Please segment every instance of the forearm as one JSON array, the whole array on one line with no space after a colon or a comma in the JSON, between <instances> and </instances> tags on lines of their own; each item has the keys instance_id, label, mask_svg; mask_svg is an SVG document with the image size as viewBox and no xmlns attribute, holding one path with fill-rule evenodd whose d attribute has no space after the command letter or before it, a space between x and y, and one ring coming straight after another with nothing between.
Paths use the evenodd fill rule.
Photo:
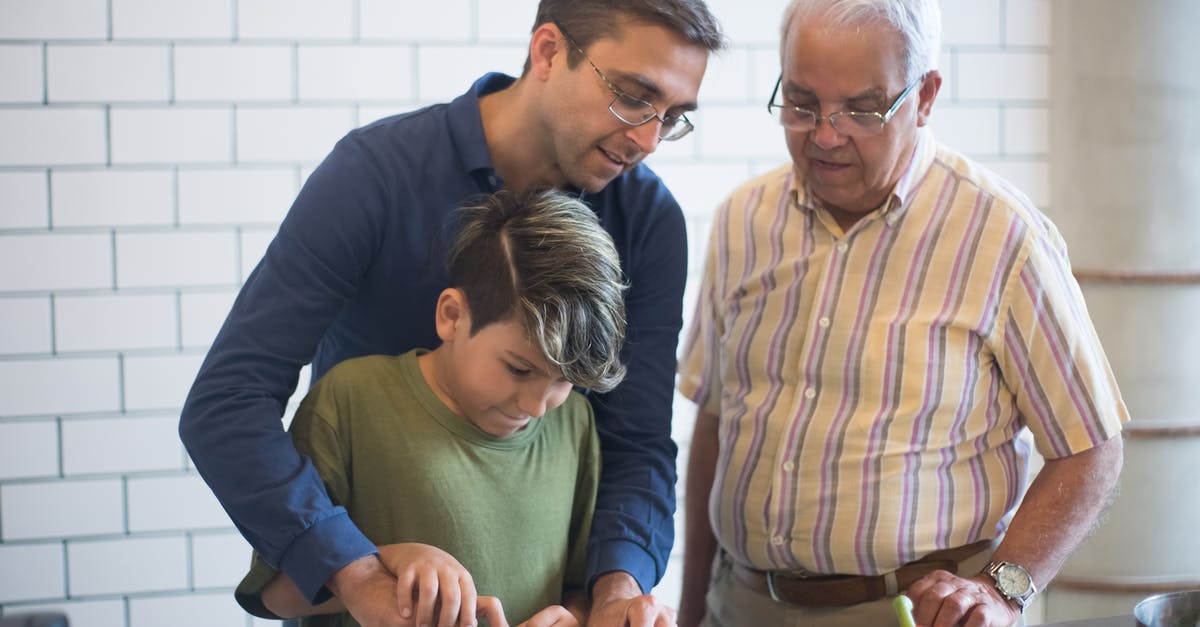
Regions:
<instances>
[{"instance_id":1,"label":"forearm","mask_svg":"<svg viewBox=\"0 0 1200 627\"><path fill-rule=\"evenodd\" d=\"M998 561L1007 561L1022 565L1030 572L1039 590L1052 580L1068 557L1092 531L1104 509L1112 502L1123 461L1123 440L1119 435L1087 451L1047 462L1030 485L1022 502L993 558Z\"/></svg>"},{"instance_id":2,"label":"forearm","mask_svg":"<svg viewBox=\"0 0 1200 627\"><path fill-rule=\"evenodd\" d=\"M689 451L684 498L685 515L684 536L684 560L682 590L679 611L679 626L692 627L700 623L705 611L705 597L709 584L711 565L716 553L717 544L708 516L708 503L715 472L715 462L718 450L717 417L702 410L698 411Z\"/></svg>"},{"instance_id":3,"label":"forearm","mask_svg":"<svg viewBox=\"0 0 1200 627\"><path fill-rule=\"evenodd\" d=\"M336 613L345 611L345 606L338 597L333 597L326 601L317 605L311 605L293 581L283 573L278 573L262 590L262 602L265 607L280 618L292 618L322 614Z\"/></svg>"}]
</instances>

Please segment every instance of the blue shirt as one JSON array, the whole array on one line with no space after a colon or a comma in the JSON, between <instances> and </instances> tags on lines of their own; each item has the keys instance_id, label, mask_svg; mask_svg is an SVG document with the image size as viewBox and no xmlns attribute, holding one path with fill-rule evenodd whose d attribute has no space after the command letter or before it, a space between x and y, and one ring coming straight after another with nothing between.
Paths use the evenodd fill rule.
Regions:
<instances>
[{"instance_id":1,"label":"blue shirt","mask_svg":"<svg viewBox=\"0 0 1200 627\"><path fill-rule=\"evenodd\" d=\"M503 185L492 165L479 112L479 97L511 85L513 77L488 73L454 101L387 118L348 133L309 177L256 269L250 274L200 369L181 414L180 434L196 467L251 545L272 565L286 572L312 602L328 598L323 584L341 567L376 550L340 507L333 506L312 463L298 454L280 422L303 366L311 361L313 381L342 360L369 354L401 354L413 348L437 346L433 311L439 292L449 285L443 259L453 228L454 209L474 195L491 192ZM603 467L588 557L588 580L617 569L630 573L646 592L662 577L672 544L676 447L669 434L675 362L686 268L686 233L681 209L658 177L641 164L597 192L583 197L615 241L630 288L626 295L627 339L622 353L629 372L625 381L610 393L590 395L601 441Z\"/></svg>"}]
</instances>

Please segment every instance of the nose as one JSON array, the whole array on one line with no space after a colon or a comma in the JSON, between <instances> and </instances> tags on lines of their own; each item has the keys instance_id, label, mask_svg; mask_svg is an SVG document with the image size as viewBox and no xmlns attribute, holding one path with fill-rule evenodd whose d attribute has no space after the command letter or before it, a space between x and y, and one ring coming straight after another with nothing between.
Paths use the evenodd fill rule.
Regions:
<instances>
[{"instance_id":1,"label":"nose","mask_svg":"<svg viewBox=\"0 0 1200 627\"><path fill-rule=\"evenodd\" d=\"M827 150L843 145L847 142L847 136L838 131L828 117L822 117L817 120L817 126L813 130L809 131L809 137L812 142L822 149Z\"/></svg>"},{"instance_id":2,"label":"nose","mask_svg":"<svg viewBox=\"0 0 1200 627\"><path fill-rule=\"evenodd\" d=\"M648 155L654 152L661 141L659 134L662 123L656 117L640 125L627 127L626 136L632 140L637 146L640 152L644 155Z\"/></svg>"},{"instance_id":3,"label":"nose","mask_svg":"<svg viewBox=\"0 0 1200 627\"><path fill-rule=\"evenodd\" d=\"M518 392L517 403L518 409L522 414L531 418L539 418L547 411L563 404L572 389L572 385L564 381L549 380L544 382L530 383L522 387Z\"/></svg>"}]
</instances>

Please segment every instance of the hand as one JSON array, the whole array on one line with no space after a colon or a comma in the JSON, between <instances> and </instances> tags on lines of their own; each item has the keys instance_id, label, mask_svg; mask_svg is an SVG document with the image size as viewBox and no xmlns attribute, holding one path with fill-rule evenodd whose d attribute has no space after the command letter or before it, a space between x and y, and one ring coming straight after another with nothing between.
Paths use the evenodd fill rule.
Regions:
<instances>
[{"instance_id":1,"label":"hand","mask_svg":"<svg viewBox=\"0 0 1200 627\"><path fill-rule=\"evenodd\" d=\"M984 574L965 579L945 571L939 570L927 575L910 586L905 594L913 601L914 609L913 615L917 624L926 627L1009 627L1017 623L1020 613L1009 601L1003 598Z\"/></svg>"},{"instance_id":2,"label":"hand","mask_svg":"<svg viewBox=\"0 0 1200 627\"><path fill-rule=\"evenodd\" d=\"M523 623L517 627L580 627L581 625L578 617L566 608L561 605L552 605L540 611Z\"/></svg>"},{"instance_id":3,"label":"hand","mask_svg":"<svg viewBox=\"0 0 1200 627\"><path fill-rule=\"evenodd\" d=\"M662 603L651 594L642 594L639 586L629 574L619 571L615 571L601 576L594 585L593 604L587 620L587 627L673 627L676 623L676 613L674 609Z\"/></svg>"},{"instance_id":4,"label":"hand","mask_svg":"<svg viewBox=\"0 0 1200 627\"><path fill-rule=\"evenodd\" d=\"M470 573L450 554L431 545L416 543L399 543L378 547L382 561L395 577L394 593L399 614L403 619L414 619L416 625L444 627L469 626L475 624L477 599L476 590Z\"/></svg>"},{"instance_id":5,"label":"hand","mask_svg":"<svg viewBox=\"0 0 1200 627\"><path fill-rule=\"evenodd\" d=\"M327 585L355 620L365 627L399 627L406 624L402 619L397 609L396 590L396 580L375 555L371 555L352 562L335 573Z\"/></svg>"},{"instance_id":6,"label":"hand","mask_svg":"<svg viewBox=\"0 0 1200 627\"><path fill-rule=\"evenodd\" d=\"M478 596L477 603L476 617L487 621L488 627L508 627L507 621L504 615L502 605L500 601L497 597L489 596Z\"/></svg>"}]
</instances>

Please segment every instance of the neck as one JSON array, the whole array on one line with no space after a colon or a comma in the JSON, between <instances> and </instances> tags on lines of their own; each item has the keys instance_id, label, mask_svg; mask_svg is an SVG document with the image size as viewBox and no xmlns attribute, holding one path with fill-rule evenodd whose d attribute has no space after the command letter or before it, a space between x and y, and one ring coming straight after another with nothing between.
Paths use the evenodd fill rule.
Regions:
<instances>
[{"instance_id":1,"label":"neck","mask_svg":"<svg viewBox=\"0 0 1200 627\"><path fill-rule=\"evenodd\" d=\"M566 183L558 169L546 156L553 153L543 144L548 140L548 131L539 127L532 97L526 84L526 80L523 76L503 90L489 94L480 99L480 111L486 140L496 171L504 181L507 189L522 190L534 187L563 187Z\"/></svg>"},{"instance_id":2,"label":"neck","mask_svg":"<svg viewBox=\"0 0 1200 627\"><path fill-rule=\"evenodd\" d=\"M459 407L445 384L446 378L445 374L449 365L445 363L446 357L446 351L440 347L417 358L418 366L425 381L443 404L456 414L461 414Z\"/></svg>"}]
</instances>

